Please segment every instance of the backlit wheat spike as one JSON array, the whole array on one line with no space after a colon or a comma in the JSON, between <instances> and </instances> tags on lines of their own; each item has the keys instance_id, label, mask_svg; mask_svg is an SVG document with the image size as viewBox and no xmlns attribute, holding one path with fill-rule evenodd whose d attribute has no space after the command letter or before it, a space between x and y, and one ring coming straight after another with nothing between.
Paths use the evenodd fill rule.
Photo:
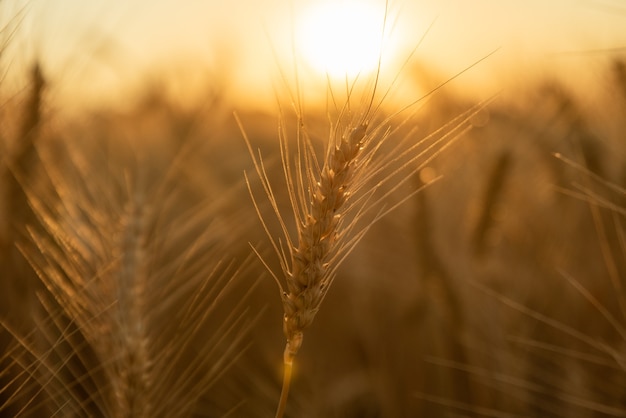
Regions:
<instances>
[{"instance_id":1,"label":"backlit wheat spike","mask_svg":"<svg viewBox=\"0 0 626 418\"><path fill-rule=\"evenodd\" d=\"M362 148L362 144L368 124L364 122L341 137L330 154L322 169L317 183L311 184L313 178L308 178L308 183L306 188L309 192L310 207L303 213L298 225L298 246L289 248L291 259L291 269L285 272L287 280L287 291L283 293L283 303L285 311L284 322L284 332L288 342L285 351L285 362L291 362L301 346L303 330L311 324L327 292L334 277L334 253L341 237L344 207L349 198L354 180L354 164Z\"/></svg>"},{"instance_id":2,"label":"backlit wheat spike","mask_svg":"<svg viewBox=\"0 0 626 418\"><path fill-rule=\"evenodd\" d=\"M281 281L274 275L281 290L284 313L283 329L287 341L284 354L285 375L282 395L277 416L282 416L285 408L293 361L302 344L303 332L312 322L335 276L336 268L350 246L357 242L347 234L355 224L346 223L345 216L350 209L349 200L355 189L356 160L364 151L368 122L362 121L352 128L346 128L343 133L333 135L321 169L311 145L303 134L298 142L297 167L295 174L288 160L289 154L287 141L281 141L284 171L289 194L297 224L297 242L291 239L277 205L261 160L254 159L258 174L261 178L267 195L282 226L288 245L287 253L272 239L266 225L265 227L279 257L286 282L286 289L282 286ZM253 153L249 141L248 148Z\"/></svg>"},{"instance_id":3,"label":"backlit wheat spike","mask_svg":"<svg viewBox=\"0 0 626 418\"><path fill-rule=\"evenodd\" d=\"M242 131L266 196L281 227L282 238L278 238L272 232L262 214L247 176L249 190L259 217L281 265L280 274L272 270L267 262L256 252L279 286L284 310L283 327L285 338L283 391L276 417L283 416L290 382L293 361L302 344L304 330L311 325L335 277L338 267L365 234L372 224L414 194L416 190L396 201L390 195L411 178L411 174L418 170L470 128L469 119L484 107L484 102L462 114L426 138L410 145L402 141L395 144L387 143L396 131L387 126L391 118L370 124L369 105L361 117L353 117L347 106L341 111L336 123L330 130L323 161L319 163L312 142L301 127L296 138L297 149L294 156L290 151L286 134L281 130L280 139L283 173L297 232L292 235L278 202L261 156L255 154L243 128Z\"/></svg>"}]
</instances>

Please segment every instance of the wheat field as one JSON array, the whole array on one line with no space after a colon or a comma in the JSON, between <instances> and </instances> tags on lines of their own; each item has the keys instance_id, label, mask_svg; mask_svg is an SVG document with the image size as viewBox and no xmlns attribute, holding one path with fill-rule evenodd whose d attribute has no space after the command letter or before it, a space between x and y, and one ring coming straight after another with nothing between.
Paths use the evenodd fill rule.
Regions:
<instances>
[{"instance_id":1,"label":"wheat field","mask_svg":"<svg viewBox=\"0 0 626 418\"><path fill-rule=\"evenodd\" d=\"M407 102L396 104L386 95L398 85L382 83L375 75L357 80L345 90L329 88L327 103L305 106L299 91L273 110L248 109L208 87L202 105L182 106L153 86L145 86L126 109L98 107L70 117L50 104L55 85L43 64L34 61L25 72L26 88L2 101L0 119L0 416L45 417L530 417L626 417L626 295L622 279L626 273L626 63L618 53L605 52L592 97L550 77L526 80L521 94L469 97L447 87L450 81L463 85L464 73L438 77L408 68L408 78L429 88ZM480 71L482 59L467 67Z\"/></svg>"}]
</instances>

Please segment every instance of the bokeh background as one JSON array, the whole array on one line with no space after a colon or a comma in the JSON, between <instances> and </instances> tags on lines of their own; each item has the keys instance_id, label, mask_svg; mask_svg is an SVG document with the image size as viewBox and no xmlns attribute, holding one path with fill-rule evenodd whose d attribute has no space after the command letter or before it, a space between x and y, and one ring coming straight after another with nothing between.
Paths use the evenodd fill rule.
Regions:
<instances>
[{"instance_id":1,"label":"bokeh background","mask_svg":"<svg viewBox=\"0 0 626 418\"><path fill-rule=\"evenodd\" d=\"M251 97L261 97L272 106L275 86L281 82L277 69L288 69L294 60L293 42L295 37L296 55L305 74L308 63L300 57L303 47L298 42L298 32L307 18L326 2L277 0L221 2L214 1L100 2L67 1L60 5L53 1L6 1L3 6L3 19L7 22L20 22L5 53L17 73L33 59L42 60L57 89L71 93L72 103L79 99L91 101L114 98L127 104L127 88L140 88L148 81L162 81L189 94L198 91L198 83L212 83L244 102L252 102ZM586 84L590 75L598 71L595 65L624 46L623 32L624 6L618 1L604 0L503 2L484 0L474 2L421 0L389 2L388 32L394 36L385 46L390 63L386 73L392 74L418 44L414 65L426 69L453 74L499 47L498 54L466 77L465 90L478 83L472 93L486 85L497 89L517 84L516 80L556 72L569 83ZM377 0L346 1L338 2L354 8L367 7L382 16L386 2ZM354 12L353 18L345 22L346 35L363 15ZM316 28L318 37L323 38L323 28ZM312 74L314 78L325 80L323 74Z\"/></svg>"},{"instance_id":2,"label":"bokeh background","mask_svg":"<svg viewBox=\"0 0 626 418\"><path fill-rule=\"evenodd\" d=\"M295 138L294 103L301 104L312 141L322 147L337 113L329 92L341 103L346 81L320 72L297 37L316 1L64 1L5 1L0 2L3 23L0 197L1 360L0 411L1 416L272 416L280 393L283 346L280 299L275 283L249 247L252 243L273 267L276 263L242 175L251 174L251 188L260 192L243 135L260 148L280 204L288 214L288 198L281 186L279 127ZM415 171L406 186L388 197L395 203L433 177L443 176L375 224L343 265L298 355L287 415L297 417L511 417L626 416L626 296L624 289L626 238L624 227L626 172L626 8L620 1L407 1L389 1L378 91L376 121L388 117L396 139L416 143L485 99L494 99L463 125L473 128L431 162ZM357 113L367 104L375 74L371 68L361 72L351 104ZM368 2L383 20L385 2ZM259 211L271 217L271 206L261 198ZM361 30L346 18L346 33ZM395 113L433 90L426 99Z\"/></svg>"}]
</instances>

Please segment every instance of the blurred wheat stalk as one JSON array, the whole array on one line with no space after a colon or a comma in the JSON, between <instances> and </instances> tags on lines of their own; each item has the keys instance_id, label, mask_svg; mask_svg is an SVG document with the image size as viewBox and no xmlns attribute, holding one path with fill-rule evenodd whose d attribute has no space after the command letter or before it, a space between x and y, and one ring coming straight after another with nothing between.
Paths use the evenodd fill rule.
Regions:
<instances>
[{"instance_id":1,"label":"blurred wheat stalk","mask_svg":"<svg viewBox=\"0 0 626 418\"><path fill-rule=\"evenodd\" d=\"M112 140L84 142L66 139L50 144L37 143L34 126L40 127L41 97L45 84L37 66L34 77L31 105L36 116L26 120L28 136L24 134L19 143L26 150L15 154L18 159L5 161L14 190L22 192L22 208L15 197L7 219L15 233L15 243L36 273L40 283L35 286L38 309L22 309L21 314L34 317L36 328L27 334L10 317L2 318L1 328L11 334L14 344L0 358L3 365L0 410L13 415L140 417L194 415L198 401L240 354L252 318L246 314L245 296L233 303L234 278L248 267L247 259L236 264L227 259L228 246L240 236L234 225L246 225L218 214L220 199L195 201L185 194L179 182L184 155L174 155L168 165L161 165L145 144ZM26 279L15 269L4 270L10 283ZM22 223L20 212L26 206L34 216ZM31 157L28 166L22 162L26 154Z\"/></svg>"}]
</instances>

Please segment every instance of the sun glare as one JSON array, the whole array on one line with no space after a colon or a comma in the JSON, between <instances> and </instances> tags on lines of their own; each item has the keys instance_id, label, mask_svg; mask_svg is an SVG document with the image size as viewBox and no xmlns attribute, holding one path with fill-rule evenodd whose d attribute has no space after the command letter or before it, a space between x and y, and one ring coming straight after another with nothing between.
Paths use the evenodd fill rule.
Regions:
<instances>
[{"instance_id":1,"label":"sun glare","mask_svg":"<svg viewBox=\"0 0 626 418\"><path fill-rule=\"evenodd\" d=\"M324 3L316 3L302 13L296 26L297 46L304 59L316 70L327 74L332 77L349 77L369 72L375 69L383 46L387 47L387 33L383 34L385 14L384 7L378 7L362 1L336 1Z\"/></svg>"}]
</instances>

